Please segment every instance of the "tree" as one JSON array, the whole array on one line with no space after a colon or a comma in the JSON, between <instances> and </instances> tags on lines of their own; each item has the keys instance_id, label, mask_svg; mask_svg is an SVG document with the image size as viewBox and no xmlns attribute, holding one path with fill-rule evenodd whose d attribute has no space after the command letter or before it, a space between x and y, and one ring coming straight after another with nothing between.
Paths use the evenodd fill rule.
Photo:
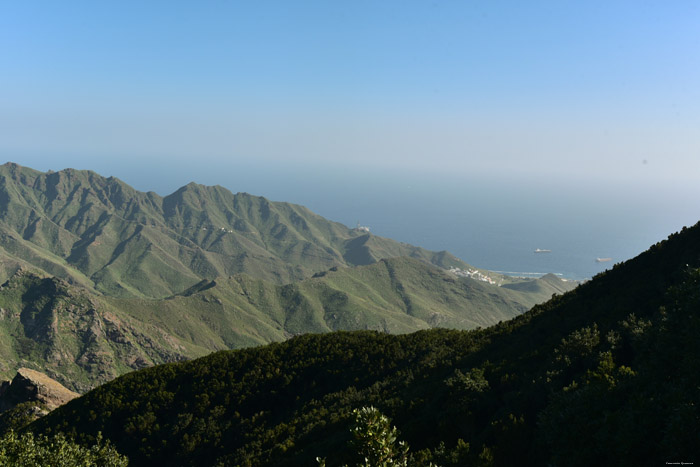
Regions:
<instances>
[{"instance_id":1,"label":"tree","mask_svg":"<svg viewBox=\"0 0 700 467\"><path fill-rule=\"evenodd\" d=\"M20 435L11 430L0 439L0 465L11 465L21 467L39 467L43 466L62 467L126 467L128 463L128 458L119 454L110 443L102 443L102 437L98 434L97 443L89 447L82 446L73 442L60 432L51 438L41 434L35 437L33 433L27 432Z\"/></svg>"},{"instance_id":2,"label":"tree","mask_svg":"<svg viewBox=\"0 0 700 467\"><path fill-rule=\"evenodd\" d=\"M371 406L353 410L355 424L351 430L353 437L352 444L357 454L362 459L356 467L408 467L408 445L401 440L396 444L398 433L397 428L392 426L389 418L382 414L377 408ZM325 459L317 458L320 467L325 467Z\"/></svg>"},{"instance_id":3,"label":"tree","mask_svg":"<svg viewBox=\"0 0 700 467\"><path fill-rule=\"evenodd\" d=\"M396 444L398 432L397 428L392 426L389 418L382 414L377 408L371 406L353 410L356 425L352 428L353 442L359 456L363 458L364 462L357 465L364 467L405 467L407 463L408 445L401 440Z\"/></svg>"}]
</instances>

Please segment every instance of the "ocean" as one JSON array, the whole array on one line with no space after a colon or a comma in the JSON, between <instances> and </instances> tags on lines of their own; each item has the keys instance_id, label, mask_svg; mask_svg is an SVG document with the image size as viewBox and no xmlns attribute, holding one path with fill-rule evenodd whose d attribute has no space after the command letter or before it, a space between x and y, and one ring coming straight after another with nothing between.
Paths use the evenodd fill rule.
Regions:
<instances>
[{"instance_id":1,"label":"ocean","mask_svg":"<svg viewBox=\"0 0 700 467\"><path fill-rule=\"evenodd\" d=\"M507 180L461 177L435 179L424 177L353 177L349 175L349 180L333 177L303 186L282 184L266 197L298 203L327 218L354 227L359 223L370 228L372 233L433 250L446 250L474 266L513 275L535 277L552 272L566 279L586 280L619 262L630 259L684 226L691 226L700 220L699 196L647 185L623 184L606 185L543 180L513 179ZM597 262L597 258L609 258L611 261ZM535 253L536 249L551 250L545 253Z\"/></svg>"},{"instance_id":2,"label":"ocean","mask_svg":"<svg viewBox=\"0 0 700 467\"><path fill-rule=\"evenodd\" d=\"M359 223L370 228L372 233L432 250L447 250L473 266L514 275L531 276L553 273L568 279L585 280L617 263L630 259L684 226L693 225L700 220L700 183L692 186L664 182L648 178L641 180L589 179L572 175L563 177L514 174L441 173L435 169L424 173L363 167L346 170L313 169L291 165L238 164L212 171L209 167L195 165L186 173L160 166L134 173L113 173L142 191L153 190L164 196L190 181L210 185L219 184L234 192L246 192L273 200L300 204L329 219L353 227ZM610 262L596 262L596 258L610 258ZM535 253L536 249L552 250L547 253Z\"/></svg>"}]
</instances>

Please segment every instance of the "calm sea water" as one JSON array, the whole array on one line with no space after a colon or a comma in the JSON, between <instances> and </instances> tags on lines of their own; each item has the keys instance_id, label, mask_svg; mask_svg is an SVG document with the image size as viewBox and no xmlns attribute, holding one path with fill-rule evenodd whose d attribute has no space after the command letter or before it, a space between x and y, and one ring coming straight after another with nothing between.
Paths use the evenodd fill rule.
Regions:
<instances>
[{"instance_id":1,"label":"calm sea water","mask_svg":"<svg viewBox=\"0 0 700 467\"><path fill-rule=\"evenodd\" d=\"M473 266L516 275L537 275L551 272L572 279L587 279L613 265L635 256L684 226L694 225L700 218L700 188L656 182L652 179L602 182L571 177L566 180L545 177L517 176L479 176L475 174L448 174L395 172L361 167L350 171L316 171L289 167L238 166L216 171L194 166L187 174L164 171L162 166L157 168L157 178L144 169L139 176L131 173L120 177L137 188L167 194L190 181L206 184L219 184L235 192L244 191L278 201L286 201L304 205L324 217L354 227L358 222L371 228L372 233L433 250L447 250ZM551 253L535 254L537 248L551 250ZM598 263L595 258L611 258L610 262ZM167 180L169 185L156 185Z\"/></svg>"},{"instance_id":2,"label":"calm sea water","mask_svg":"<svg viewBox=\"0 0 700 467\"><path fill-rule=\"evenodd\" d=\"M544 182L453 179L399 179L375 177L368 179L355 178L355 184L333 179L295 191L286 186L288 197L281 193L273 198L295 201L330 219L352 226L359 222L376 234L434 250L447 250L473 266L515 275L540 275L551 272L570 279L587 279L619 262L632 258L685 225L694 225L700 218L700 204L697 196L646 186L607 186L565 183L554 180ZM597 262L596 258L611 258L611 262ZM535 249L548 249L550 253L535 253Z\"/></svg>"}]
</instances>

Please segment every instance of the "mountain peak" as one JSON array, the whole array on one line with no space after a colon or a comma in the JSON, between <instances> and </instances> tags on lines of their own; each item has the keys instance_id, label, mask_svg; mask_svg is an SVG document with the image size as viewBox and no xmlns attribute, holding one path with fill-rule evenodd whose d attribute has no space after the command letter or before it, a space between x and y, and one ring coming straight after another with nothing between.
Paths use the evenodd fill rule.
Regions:
<instances>
[{"instance_id":1,"label":"mountain peak","mask_svg":"<svg viewBox=\"0 0 700 467\"><path fill-rule=\"evenodd\" d=\"M467 267L465 263L449 255L436 253L377 236L366 242L356 240L357 232L341 224L327 220L298 205L270 201L264 197L241 193L235 194L221 186L208 186L191 182L165 197L139 192L114 176L106 178L94 172L70 168L51 173L38 172L9 162L0 168L0 234L5 240L0 251L0 260L7 258L9 264L26 264L52 275L91 287L104 294L125 297L164 298L184 291L203 280L240 273L280 284L303 279L336 266L352 266L372 263L381 258L397 256L410 256L443 267ZM0 280L7 279L10 268L6 267L0 270Z\"/></svg>"}]
</instances>

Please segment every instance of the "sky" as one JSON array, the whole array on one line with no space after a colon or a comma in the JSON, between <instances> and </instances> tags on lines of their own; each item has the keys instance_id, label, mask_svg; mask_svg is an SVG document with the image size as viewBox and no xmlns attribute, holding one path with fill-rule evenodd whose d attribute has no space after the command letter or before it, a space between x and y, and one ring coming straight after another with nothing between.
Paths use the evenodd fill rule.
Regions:
<instances>
[{"instance_id":1,"label":"sky","mask_svg":"<svg viewBox=\"0 0 700 467\"><path fill-rule=\"evenodd\" d=\"M547 184L551 195L576 189L584 197L594 193L663 199L684 205L684 219L700 218L695 202L700 192L700 7L696 1L382 1L75 1L25 1L0 1L0 159L43 170L71 167L117 176L141 190L152 190L164 195L191 181L323 207L322 194L339 186L367 188L385 182L442 193L445 186L489 181L493 190L508 183L524 193Z\"/></svg>"},{"instance_id":2,"label":"sky","mask_svg":"<svg viewBox=\"0 0 700 467\"><path fill-rule=\"evenodd\" d=\"M452 1L270 1L34 2L3 2L0 7L0 153L9 160L30 159L36 166L62 168L60 162L87 165L87 158L116 159L114 167L145 162L186 167L192 161L230 165L257 163L299 164L330 169L366 165L382 169L398 166L410 170L572 174L635 178L645 171L668 178L686 178L700 174L700 6L695 1L540 1L536 2Z\"/></svg>"}]
</instances>

